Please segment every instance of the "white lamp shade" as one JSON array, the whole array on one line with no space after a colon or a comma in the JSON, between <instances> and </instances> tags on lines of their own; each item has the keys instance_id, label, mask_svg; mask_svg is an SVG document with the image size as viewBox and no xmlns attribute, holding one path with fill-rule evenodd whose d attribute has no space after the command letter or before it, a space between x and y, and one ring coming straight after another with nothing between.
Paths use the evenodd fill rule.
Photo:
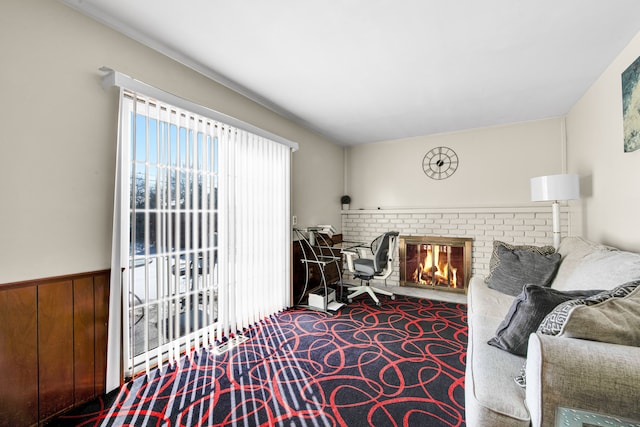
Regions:
<instances>
[{"instance_id":1,"label":"white lamp shade","mask_svg":"<svg viewBox=\"0 0 640 427\"><path fill-rule=\"evenodd\" d=\"M547 201L570 200L579 198L579 176L576 174L559 174L555 175L543 176L531 178L531 201Z\"/></svg>"}]
</instances>

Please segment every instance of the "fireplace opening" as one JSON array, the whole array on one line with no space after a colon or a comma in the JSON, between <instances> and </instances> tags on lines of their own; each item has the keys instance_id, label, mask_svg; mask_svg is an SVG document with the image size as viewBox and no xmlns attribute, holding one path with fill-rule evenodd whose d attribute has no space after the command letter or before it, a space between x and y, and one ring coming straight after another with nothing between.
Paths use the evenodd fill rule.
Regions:
<instances>
[{"instance_id":1,"label":"fireplace opening","mask_svg":"<svg viewBox=\"0 0 640 427\"><path fill-rule=\"evenodd\" d=\"M466 292L471 272L471 249L472 239L466 238L433 237L427 236L400 236L399 243L400 273L400 285L427 288L433 288L456 291Z\"/></svg>"}]
</instances>

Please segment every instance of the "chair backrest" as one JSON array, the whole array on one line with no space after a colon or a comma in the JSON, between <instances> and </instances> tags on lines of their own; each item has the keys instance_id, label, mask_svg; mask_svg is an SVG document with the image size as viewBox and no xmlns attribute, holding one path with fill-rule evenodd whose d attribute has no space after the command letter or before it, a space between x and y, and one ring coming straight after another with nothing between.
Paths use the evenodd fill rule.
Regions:
<instances>
[{"instance_id":1,"label":"chair backrest","mask_svg":"<svg viewBox=\"0 0 640 427\"><path fill-rule=\"evenodd\" d=\"M371 249L374 255L374 268L376 276L381 274L385 268L389 267L389 265L393 260L395 249L395 245L399 232L395 231L391 231L383 234L375 239L374 240L371 245Z\"/></svg>"}]
</instances>

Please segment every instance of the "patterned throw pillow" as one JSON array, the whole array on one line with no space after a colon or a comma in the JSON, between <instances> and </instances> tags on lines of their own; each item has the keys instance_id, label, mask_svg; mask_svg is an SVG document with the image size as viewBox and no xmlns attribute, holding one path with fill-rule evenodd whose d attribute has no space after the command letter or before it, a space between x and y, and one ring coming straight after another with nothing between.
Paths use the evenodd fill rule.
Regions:
<instances>
[{"instance_id":1,"label":"patterned throw pillow","mask_svg":"<svg viewBox=\"0 0 640 427\"><path fill-rule=\"evenodd\" d=\"M585 298L580 298L562 303L556 307L553 311L546 316L538 328L538 332L549 335L559 335L562 331L565 324L570 317L571 313L575 308L585 306L593 306L604 302L612 298L623 298L632 293L640 284L640 280L636 280L619 286L613 289L599 293L593 296Z\"/></svg>"},{"instance_id":2,"label":"patterned throw pillow","mask_svg":"<svg viewBox=\"0 0 640 427\"><path fill-rule=\"evenodd\" d=\"M630 346L640 347L640 286L637 286L630 294L621 298L611 298L599 304L588 306L578 306L573 309L563 327L559 337L567 337Z\"/></svg>"},{"instance_id":3,"label":"patterned throw pillow","mask_svg":"<svg viewBox=\"0 0 640 427\"><path fill-rule=\"evenodd\" d=\"M497 240L493 242L493 248L489 266L490 273L485 279L485 283L489 283L494 271L497 269L500 263L500 258L498 252L498 247L503 247L511 250L528 251L543 255L548 255L556 253L556 249L552 246L517 245L514 245Z\"/></svg>"}]
</instances>

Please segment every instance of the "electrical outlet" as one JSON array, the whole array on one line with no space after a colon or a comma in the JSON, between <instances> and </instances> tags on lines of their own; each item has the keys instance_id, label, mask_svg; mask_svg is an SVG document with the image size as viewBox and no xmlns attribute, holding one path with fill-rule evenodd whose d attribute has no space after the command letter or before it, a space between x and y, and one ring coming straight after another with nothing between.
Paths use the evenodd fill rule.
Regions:
<instances>
[{"instance_id":1,"label":"electrical outlet","mask_svg":"<svg viewBox=\"0 0 640 427\"><path fill-rule=\"evenodd\" d=\"M294 215L292 217L292 225L297 225L297 217L298 216Z\"/></svg>"}]
</instances>

